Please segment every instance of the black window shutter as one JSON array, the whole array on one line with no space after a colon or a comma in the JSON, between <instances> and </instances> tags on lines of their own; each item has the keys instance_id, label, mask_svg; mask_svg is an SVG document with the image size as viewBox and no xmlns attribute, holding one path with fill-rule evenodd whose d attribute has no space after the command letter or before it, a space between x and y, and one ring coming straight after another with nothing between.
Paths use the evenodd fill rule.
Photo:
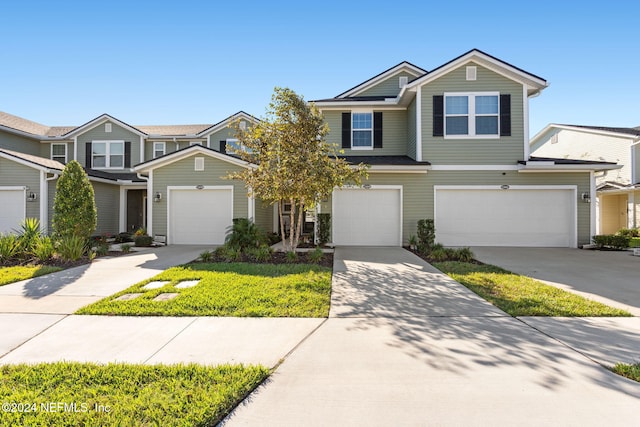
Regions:
<instances>
[{"instance_id":1,"label":"black window shutter","mask_svg":"<svg viewBox=\"0 0 640 427\"><path fill-rule=\"evenodd\" d=\"M433 136L444 136L444 95L433 95Z\"/></svg>"},{"instance_id":2,"label":"black window shutter","mask_svg":"<svg viewBox=\"0 0 640 427\"><path fill-rule=\"evenodd\" d=\"M125 141L124 146L125 144L124 151L124 167L126 168L130 168L131 166L131 141Z\"/></svg>"},{"instance_id":3,"label":"black window shutter","mask_svg":"<svg viewBox=\"0 0 640 427\"><path fill-rule=\"evenodd\" d=\"M86 149L85 158L85 166L88 170L92 168L92 143L88 141L85 145Z\"/></svg>"},{"instance_id":4,"label":"black window shutter","mask_svg":"<svg viewBox=\"0 0 640 427\"><path fill-rule=\"evenodd\" d=\"M374 142L373 144L374 148L383 148L383 112L373 112L373 136Z\"/></svg>"},{"instance_id":5,"label":"black window shutter","mask_svg":"<svg viewBox=\"0 0 640 427\"><path fill-rule=\"evenodd\" d=\"M226 140L220 140L219 145L219 151L226 154Z\"/></svg>"},{"instance_id":6,"label":"black window shutter","mask_svg":"<svg viewBox=\"0 0 640 427\"><path fill-rule=\"evenodd\" d=\"M351 112L343 112L342 115L342 148L351 148Z\"/></svg>"},{"instance_id":7,"label":"black window shutter","mask_svg":"<svg viewBox=\"0 0 640 427\"><path fill-rule=\"evenodd\" d=\"M510 94L501 94L500 97L500 136L511 136L511 117L510 98Z\"/></svg>"}]
</instances>

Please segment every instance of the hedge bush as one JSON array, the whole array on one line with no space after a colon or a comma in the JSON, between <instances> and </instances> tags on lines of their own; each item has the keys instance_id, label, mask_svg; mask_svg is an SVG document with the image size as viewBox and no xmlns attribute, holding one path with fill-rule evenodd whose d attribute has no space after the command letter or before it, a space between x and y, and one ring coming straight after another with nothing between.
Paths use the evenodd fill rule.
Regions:
<instances>
[{"instance_id":1,"label":"hedge bush","mask_svg":"<svg viewBox=\"0 0 640 427\"><path fill-rule=\"evenodd\" d=\"M595 235L592 239L593 243L597 246L598 249L610 248L614 249L621 250L628 248L631 240L631 237L624 235Z\"/></svg>"}]
</instances>

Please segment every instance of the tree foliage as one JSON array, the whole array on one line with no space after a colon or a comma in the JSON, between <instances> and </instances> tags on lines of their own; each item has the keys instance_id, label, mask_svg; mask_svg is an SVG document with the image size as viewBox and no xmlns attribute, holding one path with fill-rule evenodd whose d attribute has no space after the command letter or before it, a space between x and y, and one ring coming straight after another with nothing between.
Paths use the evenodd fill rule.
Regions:
<instances>
[{"instance_id":1,"label":"tree foliage","mask_svg":"<svg viewBox=\"0 0 640 427\"><path fill-rule=\"evenodd\" d=\"M283 218L284 203L290 203L292 207L289 218L291 229L285 244L287 251L297 248L303 224L304 210L313 209L319 200L329 197L335 187L342 187L346 185L361 185L362 179L367 176L367 167L363 164L351 165L337 156L342 153L335 144L329 144L325 139L329 129L322 115L317 108L290 89L276 87L265 119L252 126L242 129L237 122L234 126L241 150L229 150L254 166L243 171L229 174L229 178L243 180L251 193L271 205L278 203L282 237L286 236Z\"/></svg>"},{"instance_id":2,"label":"tree foliage","mask_svg":"<svg viewBox=\"0 0 640 427\"><path fill-rule=\"evenodd\" d=\"M97 213L93 188L85 172L79 162L73 160L66 165L60 177L57 181L53 210L52 228L55 236L62 238L67 238L73 236L88 240L96 228L97 222Z\"/></svg>"}]
</instances>

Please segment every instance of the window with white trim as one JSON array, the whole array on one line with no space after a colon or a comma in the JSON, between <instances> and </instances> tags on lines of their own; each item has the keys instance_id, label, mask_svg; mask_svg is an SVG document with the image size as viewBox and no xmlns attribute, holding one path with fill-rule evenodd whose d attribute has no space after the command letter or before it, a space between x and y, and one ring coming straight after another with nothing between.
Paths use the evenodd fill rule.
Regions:
<instances>
[{"instance_id":1,"label":"window with white trim","mask_svg":"<svg viewBox=\"0 0 640 427\"><path fill-rule=\"evenodd\" d=\"M352 125L352 149L373 149L373 112L353 112L351 121Z\"/></svg>"},{"instance_id":2,"label":"window with white trim","mask_svg":"<svg viewBox=\"0 0 640 427\"><path fill-rule=\"evenodd\" d=\"M230 138L229 137L226 141L226 152L230 154L234 154L239 151L243 151L249 153L253 152L251 151L253 150L248 149L245 145L241 144L238 139Z\"/></svg>"},{"instance_id":3,"label":"window with white trim","mask_svg":"<svg viewBox=\"0 0 640 427\"><path fill-rule=\"evenodd\" d=\"M444 136L455 138L493 138L499 136L499 94L495 92L479 92L475 93L444 93L444 103L445 129Z\"/></svg>"},{"instance_id":4,"label":"window with white trim","mask_svg":"<svg viewBox=\"0 0 640 427\"><path fill-rule=\"evenodd\" d=\"M166 146L165 142L154 142L153 145L153 158L161 157L161 156L165 155L166 151Z\"/></svg>"},{"instance_id":5,"label":"window with white trim","mask_svg":"<svg viewBox=\"0 0 640 427\"><path fill-rule=\"evenodd\" d=\"M94 169L120 169L124 168L124 158L125 156L124 141L92 141L92 150L91 157L92 163L91 167Z\"/></svg>"},{"instance_id":6,"label":"window with white trim","mask_svg":"<svg viewBox=\"0 0 640 427\"><path fill-rule=\"evenodd\" d=\"M67 163L67 144L61 143L52 143L51 146L51 159L59 162L65 164Z\"/></svg>"}]
</instances>

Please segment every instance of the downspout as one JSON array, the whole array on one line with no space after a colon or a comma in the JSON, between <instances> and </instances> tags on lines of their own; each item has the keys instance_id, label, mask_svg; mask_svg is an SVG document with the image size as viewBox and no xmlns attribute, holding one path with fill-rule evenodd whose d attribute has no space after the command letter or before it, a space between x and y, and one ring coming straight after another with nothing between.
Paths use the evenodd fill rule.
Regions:
<instances>
[{"instance_id":1,"label":"downspout","mask_svg":"<svg viewBox=\"0 0 640 427\"><path fill-rule=\"evenodd\" d=\"M151 219L152 217L152 209L153 197L152 188L150 188L151 184L148 177L142 175L138 171L136 174L137 178L141 179L147 183L147 210L146 227L148 235L153 236L152 223Z\"/></svg>"},{"instance_id":2,"label":"downspout","mask_svg":"<svg viewBox=\"0 0 640 427\"><path fill-rule=\"evenodd\" d=\"M59 173L53 173L53 176L47 178L45 173L44 185L41 189L41 226L45 234L48 233L49 218L48 197L48 182L55 180L59 177Z\"/></svg>"}]
</instances>

